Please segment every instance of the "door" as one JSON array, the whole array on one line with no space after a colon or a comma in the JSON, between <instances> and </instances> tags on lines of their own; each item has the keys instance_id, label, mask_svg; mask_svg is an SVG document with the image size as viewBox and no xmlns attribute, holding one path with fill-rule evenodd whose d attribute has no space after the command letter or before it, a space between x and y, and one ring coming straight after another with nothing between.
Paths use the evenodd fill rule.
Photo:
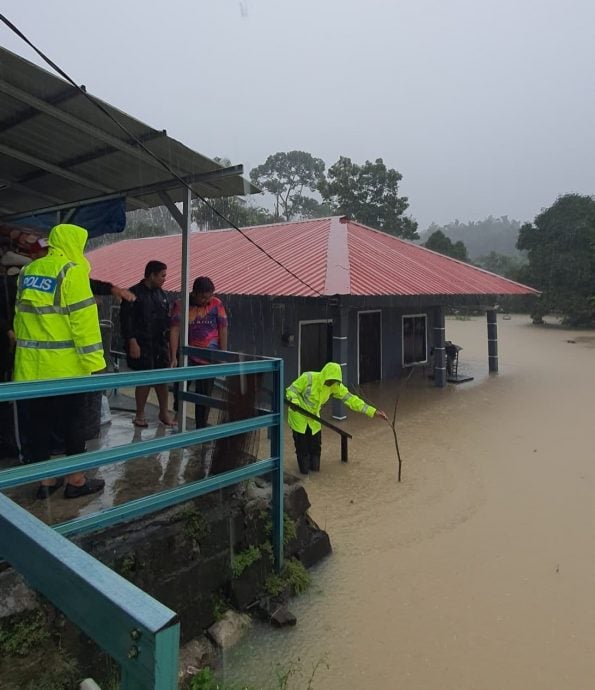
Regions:
<instances>
[{"instance_id":1,"label":"door","mask_svg":"<svg viewBox=\"0 0 595 690\"><path fill-rule=\"evenodd\" d=\"M358 312L358 351L359 383L362 384L381 379L381 314L378 310L374 312Z\"/></svg>"},{"instance_id":2,"label":"door","mask_svg":"<svg viewBox=\"0 0 595 690\"><path fill-rule=\"evenodd\" d=\"M306 371L319 371L327 362L332 361L332 322L322 321L315 322L304 322L300 323L300 345L299 370L300 374Z\"/></svg>"}]
</instances>

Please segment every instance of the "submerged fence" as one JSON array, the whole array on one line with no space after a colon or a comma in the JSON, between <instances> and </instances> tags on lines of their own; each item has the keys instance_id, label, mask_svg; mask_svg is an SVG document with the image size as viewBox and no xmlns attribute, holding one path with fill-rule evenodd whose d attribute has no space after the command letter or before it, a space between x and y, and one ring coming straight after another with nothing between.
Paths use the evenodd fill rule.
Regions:
<instances>
[{"instance_id":1,"label":"submerged fence","mask_svg":"<svg viewBox=\"0 0 595 690\"><path fill-rule=\"evenodd\" d=\"M92 531L146 515L254 477L270 473L272 484L273 551L277 570L283 566L283 360L194 349L190 352L210 360L221 359L223 363L140 372L120 373L55 380L0 384L0 402L61 395L212 378L269 374L273 379L270 407L254 409L255 416L191 431L180 430L168 436L7 469L0 472L0 491L46 478L59 477L117 462L127 461L161 452L239 435L265 428L269 430L270 456L247 465L173 488L162 490L92 514L81 516L51 527L38 520L7 497L0 493L0 556L10 563L34 588L45 596L120 664L123 690L149 689L172 690L177 687L179 624L174 613L64 538L69 535ZM210 399L187 393L181 398L209 403Z\"/></svg>"}]
</instances>

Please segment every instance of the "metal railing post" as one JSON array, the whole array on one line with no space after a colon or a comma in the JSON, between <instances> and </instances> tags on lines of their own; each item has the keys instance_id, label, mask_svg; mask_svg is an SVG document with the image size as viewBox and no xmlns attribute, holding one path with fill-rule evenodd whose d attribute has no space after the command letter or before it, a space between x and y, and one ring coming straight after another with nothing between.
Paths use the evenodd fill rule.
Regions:
<instances>
[{"instance_id":1,"label":"metal railing post","mask_svg":"<svg viewBox=\"0 0 595 690\"><path fill-rule=\"evenodd\" d=\"M275 468L272 474L272 500L273 550L276 570L280 572L283 566L283 518L284 510L283 506L284 490L283 441L284 419L283 421L284 378L283 360L278 360L275 365L272 406L273 414L279 414L278 423L271 428L271 456L276 459Z\"/></svg>"}]
</instances>

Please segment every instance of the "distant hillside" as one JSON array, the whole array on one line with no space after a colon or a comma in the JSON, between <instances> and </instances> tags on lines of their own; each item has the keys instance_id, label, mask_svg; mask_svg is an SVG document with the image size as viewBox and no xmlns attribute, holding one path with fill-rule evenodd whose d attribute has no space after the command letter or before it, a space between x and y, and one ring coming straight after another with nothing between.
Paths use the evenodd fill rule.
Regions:
<instances>
[{"instance_id":1,"label":"distant hillside","mask_svg":"<svg viewBox=\"0 0 595 690\"><path fill-rule=\"evenodd\" d=\"M484 220L462 223L457 220L444 226L433 223L424 231L420 234L422 244L426 241L430 235L439 229L454 242L462 241L467 249L470 259L474 260L488 255L492 252L515 257L521 257L520 252L515 248L521 223L515 220L511 220L506 216L496 218L490 216Z\"/></svg>"}]
</instances>

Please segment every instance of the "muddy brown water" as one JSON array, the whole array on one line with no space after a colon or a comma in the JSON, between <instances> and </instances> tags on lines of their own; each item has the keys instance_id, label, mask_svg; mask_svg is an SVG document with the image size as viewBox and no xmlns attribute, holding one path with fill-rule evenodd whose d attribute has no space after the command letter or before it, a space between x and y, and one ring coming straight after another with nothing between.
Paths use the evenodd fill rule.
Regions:
<instances>
[{"instance_id":1,"label":"muddy brown water","mask_svg":"<svg viewBox=\"0 0 595 690\"><path fill-rule=\"evenodd\" d=\"M298 618L298 627L278 632L262 625L224 658L225 679L240 680L260 688L275 687L275 663L287 668L293 662L303 675L292 687L306 688L312 666L323 660L311 686L320 689L371 688L411 690L490 690L577 689L592 687L595 670L595 537L595 332L531 326L526 316L499 321L501 374L488 376L485 319L447 320L447 338L463 346L460 366L475 376L474 381L438 391L417 374L400 395L398 425L403 461L403 484L396 483L396 462L392 433L386 424L351 414L346 426L353 434L349 465L340 465L338 437L325 434L321 474L306 480L314 517L330 534L335 554L314 571L310 592L291 603ZM392 407L398 384L368 385L364 394L388 411ZM287 438L289 469L296 466Z\"/></svg>"}]
</instances>

